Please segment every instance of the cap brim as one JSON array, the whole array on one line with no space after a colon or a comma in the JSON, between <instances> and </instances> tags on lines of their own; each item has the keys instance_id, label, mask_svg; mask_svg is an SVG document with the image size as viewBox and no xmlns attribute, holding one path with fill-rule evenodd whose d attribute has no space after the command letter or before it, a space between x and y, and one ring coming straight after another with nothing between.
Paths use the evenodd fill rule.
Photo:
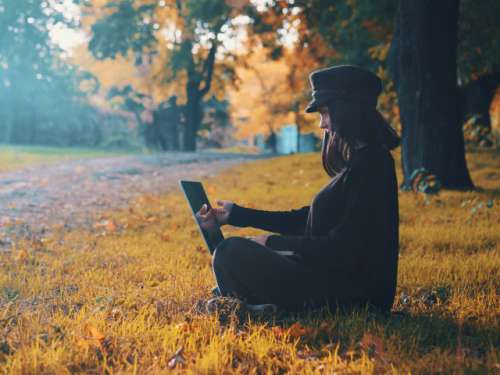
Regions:
<instances>
[{"instance_id":1,"label":"cap brim","mask_svg":"<svg viewBox=\"0 0 500 375\"><path fill-rule=\"evenodd\" d=\"M317 112L318 110L318 104L315 100L311 101L305 109L305 113L310 113Z\"/></svg>"}]
</instances>

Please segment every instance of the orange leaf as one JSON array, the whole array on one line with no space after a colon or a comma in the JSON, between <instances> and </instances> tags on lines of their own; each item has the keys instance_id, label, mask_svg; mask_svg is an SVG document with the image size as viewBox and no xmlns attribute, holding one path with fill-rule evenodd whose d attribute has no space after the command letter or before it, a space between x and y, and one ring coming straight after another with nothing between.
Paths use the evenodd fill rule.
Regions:
<instances>
[{"instance_id":1,"label":"orange leaf","mask_svg":"<svg viewBox=\"0 0 500 375\"><path fill-rule=\"evenodd\" d=\"M159 221L160 220L156 217L154 216L150 216L145 219L148 223L154 223Z\"/></svg>"},{"instance_id":2,"label":"orange leaf","mask_svg":"<svg viewBox=\"0 0 500 375\"><path fill-rule=\"evenodd\" d=\"M103 228L107 231L109 232L113 232L116 231L117 227L113 220L109 220L101 218L99 221L94 224L94 228L99 229L99 228Z\"/></svg>"},{"instance_id":3,"label":"orange leaf","mask_svg":"<svg viewBox=\"0 0 500 375\"><path fill-rule=\"evenodd\" d=\"M96 346L100 346L103 342L105 338L105 337L96 327L89 323L85 323L83 326L83 332L85 336L83 339Z\"/></svg>"},{"instance_id":4,"label":"orange leaf","mask_svg":"<svg viewBox=\"0 0 500 375\"><path fill-rule=\"evenodd\" d=\"M308 333L309 330L305 327L303 327L298 321L291 326L289 327L288 331L290 335L291 336L297 338L301 337Z\"/></svg>"},{"instance_id":5,"label":"orange leaf","mask_svg":"<svg viewBox=\"0 0 500 375\"><path fill-rule=\"evenodd\" d=\"M20 261L24 262L25 261L29 258L29 256L28 252L24 249L23 249L21 250L20 250L17 256L17 260Z\"/></svg>"},{"instance_id":6,"label":"orange leaf","mask_svg":"<svg viewBox=\"0 0 500 375\"><path fill-rule=\"evenodd\" d=\"M167 242L170 241L170 235L166 232L165 232L161 234L160 237L163 241Z\"/></svg>"},{"instance_id":7,"label":"orange leaf","mask_svg":"<svg viewBox=\"0 0 500 375\"><path fill-rule=\"evenodd\" d=\"M34 250L40 250L44 248L44 242L40 239L34 239L31 241L31 245Z\"/></svg>"},{"instance_id":8,"label":"orange leaf","mask_svg":"<svg viewBox=\"0 0 500 375\"><path fill-rule=\"evenodd\" d=\"M181 322L175 326L176 329L182 332L192 332L193 328L188 322Z\"/></svg>"},{"instance_id":9,"label":"orange leaf","mask_svg":"<svg viewBox=\"0 0 500 375\"><path fill-rule=\"evenodd\" d=\"M108 232L112 232L116 231L117 228L115 223L111 220L108 220L106 224L105 223L105 228Z\"/></svg>"}]
</instances>

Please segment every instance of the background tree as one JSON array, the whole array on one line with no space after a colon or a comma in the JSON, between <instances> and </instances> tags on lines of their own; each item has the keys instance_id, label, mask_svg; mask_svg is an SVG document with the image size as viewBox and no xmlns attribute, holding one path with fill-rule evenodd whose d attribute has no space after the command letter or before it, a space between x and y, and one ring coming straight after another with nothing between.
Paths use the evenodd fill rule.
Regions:
<instances>
[{"instance_id":1,"label":"background tree","mask_svg":"<svg viewBox=\"0 0 500 375\"><path fill-rule=\"evenodd\" d=\"M268 134L272 131L276 131L283 125L293 122L293 115L291 109L293 95L290 91L287 80L288 68L284 60L273 61L268 57L266 49L262 47L258 48L254 47L251 54L246 56L245 63L237 67L236 71L241 83L235 88L229 88L230 111L233 122L237 129L237 137L241 139L246 138L251 138L256 134Z\"/></svg>"},{"instance_id":2,"label":"background tree","mask_svg":"<svg viewBox=\"0 0 500 375\"><path fill-rule=\"evenodd\" d=\"M0 142L7 143L72 145L77 144L96 145L99 141L98 130L89 131L89 127L94 127L97 123L96 119L100 114L98 110L87 102L87 96L98 88L98 82L93 76L83 71L65 59L65 53L50 37L51 30L60 24L70 27L75 27L73 20L64 16L52 2L2 0L0 4ZM92 133L98 138L91 138Z\"/></svg>"},{"instance_id":3,"label":"background tree","mask_svg":"<svg viewBox=\"0 0 500 375\"><path fill-rule=\"evenodd\" d=\"M96 12L102 14L91 26L92 37L88 46L96 58L101 59L114 58L118 55L126 56L130 51L134 54L137 64L142 64L146 56L153 65L155 59L161 63L156 65L154 76L156 83L167 85L175 81L182 82L184 94L178 96L185 99L185 124L183 146L184 150L195 150L197 133L200 128L203 116L202 103L205 96L214 86L214 75L217 80L215 86L220 90L234 75L231 63L225 63L221 60L216 60L216 55L221 43L220 35L231 27L231 20L239 14L247 4L247 1L200 0L177 1L171 0L158 2L125 0L120 2L108 1L105 5L87 4L87 13L95 17Z\"/></svg>"},{"instance_id":4,"label":"background tree","mask_svg":"<svg viewBox=\"0 0 500 375\"><path fill-rule=\"evenodd\" d=\"M416 1L400 0L396 23L396 33L393 41L395 54L394 73L399 101L402 125L402 159L404 176L403 187L410 188L412 172L419 168L425 168L438 177L443 187L465 189L473 187L466 165L464 143L458 107L459 100L457 82L457 59L459 0L443 0L437 3L426 0Z\"/></svg>"},{"instance_id":5,"label":"background tree","mask_svg":"<svg viewBox=\"0 0 500 375\"><path fill-rule=\"evenodd\" d=\"M478 122L491 130L490 108L497 89L500 84L500 41L498 37L500 33L500 25L498 21L500 14L500 2L493 0L485 0L480 2L469 0L460 0L458 58L458 73L460 102L459 107L461 111L460 116L462 122L466 122L471 116L476 116Z\"/></svg>"}]
</instances>

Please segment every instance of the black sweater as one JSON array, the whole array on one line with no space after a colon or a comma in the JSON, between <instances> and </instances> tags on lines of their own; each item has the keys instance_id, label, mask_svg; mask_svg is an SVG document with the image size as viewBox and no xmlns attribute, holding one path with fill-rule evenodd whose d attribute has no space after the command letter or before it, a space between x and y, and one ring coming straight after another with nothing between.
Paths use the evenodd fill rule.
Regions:
<instances>
[{"instance_id":1,"label":"black sweater","mask_svg":"<svg viewBox=\"0 0 500 375\"><path fill-rule=\"evenodd\" d=\"M320 272L327 272L334 285L343 285L342 293L369 300L383 308L388 308L392 305L396 288L399 232L398 191L393 158L385 147L377 145L368 145L356 151L346 167L317 193L310 205L288 211L266 211L247 208L234 204L227 223L240 227L253 227L280 234L270 236L265 245L278 250L288 250L295 251L305 265Z\"/></svg>"}]
</instances>

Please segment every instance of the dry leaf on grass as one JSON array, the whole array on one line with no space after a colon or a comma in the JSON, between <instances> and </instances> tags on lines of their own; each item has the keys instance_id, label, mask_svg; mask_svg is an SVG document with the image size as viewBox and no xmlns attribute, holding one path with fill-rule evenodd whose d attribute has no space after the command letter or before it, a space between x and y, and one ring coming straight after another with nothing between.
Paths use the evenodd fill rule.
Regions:
<instances>
[{"instance_id":1,"label":"dry leaf on grass","mask_svg":"<svg viewBox=\"0 0 500 375\"><path fill-rule=\"evenodd\" d=\"M289 327L288 332L290 335L291 336L295 338L299 338L309 333L310 333L311 329L308 327L306 327L302 326L298 321L291 326Z\"/></svg>"},{"instance_id":2,"label":"dry leaf on grass","mask_svg":"<svg viewBox=\"0 0 500 375\"><path fill-rule=\"evenodd\" d=\"M183 347L180 347L174 354L173 356L169 358L168 365L169 369L174 369L177 365L182 366L186 364L186 360L183 356Z\"/></svg>"},{"instance_id":3,"label":"dry leaf on grass","mask_svg":"<svg viewBox=\"0 0 500 375\"><path fill-rule=\"evenodd\" d=\"M150 223L154 223L159 222L159 218L155 216L147 216L145 219L146 222Z\"/></svg>"},{"instance_id":4,"label":"dry leaf on grass","mask_svg":"<svg viewBox=\"0 0 500 375\"><path fill-rule=\"evenodd\" d=\"M31 242L31 246L33 250L39 251L43 249L45 245L43 239L32 239Z\"/></svg>"},{"instance_id":5,"label":"dry leaf on grass","mask_svg":"<svg viewBox=\"0 0 500 375\"><path fill-rule=\"evenodd\" d=\"M28 252L25 249L21 249L18 253L16 259L17 261L24 262L28 260L29 256Z\"/></svg>"},{"instance_id":6,"label":"dry leaf on grass","mask_svg":"<svg viewBox=\"0 0 500 375\"><path fill-rule=\"evenodd\" d=\"M99 228L103 228L108 232L115 232L117 228L117 227L113 220L103 219L98 221L94 224L94 228L99 229Z\"/></svg>"},{"instance_id":7,"label":"dry leaf on grass","mask_svg":"<svg viewBox=\"0 0 500 375\"><path fill-rule=\"evenodd\" d=\"M301 324L298 322L296 322L287 328L284 328L280 326L275 326L271 327L271 332L277 337L282 337L286 335L287 335L294 338L300 338L310 333L314 330L310 327L305 327Z\"/></svg>"},{"instance_id":8,"label":"dry leaf on grass","mask_svg":"<svg viewBox=\"0 0 500 375\"><path fill-rule=\"evenodd\" d=\"M78 343L81 346L87 348L90 346L99 347L104 343L105 337L95 326L89 323L84 323L82 327L83 335L79 338Z\"/></svg>"},{"instance_id":9,"label":"dry leaf on grass","mask_svg":"<svg viewBox=\"0 0 500 375\"><path fill-rule=\"evenodd\" d=\"M374 335L369 333L365 333L362 338L359 344L362 349L366 351L370 355L382 360L386 353L385 352L384 345L382 339Z\"/></svg>"}]
</instances>

